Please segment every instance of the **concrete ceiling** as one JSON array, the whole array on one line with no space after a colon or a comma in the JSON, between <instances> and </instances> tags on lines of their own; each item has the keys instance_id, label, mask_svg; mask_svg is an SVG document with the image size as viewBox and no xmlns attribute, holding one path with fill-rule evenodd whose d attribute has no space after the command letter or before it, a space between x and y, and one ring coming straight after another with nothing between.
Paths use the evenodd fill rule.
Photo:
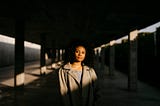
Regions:
<instances>
[{"instance_id":1,"label":"concrete ceiling","mask_svg":"<svg viewBox=\"0 0 160 106\"><path fill-rule=\"evenodd\" d=\"M54 0L17 0L16 2L12 0L5 0L0 3L0 22L1 26L0 27L0 33L3 34L14 37L15 21L16 17L25 19L25 40L36 43L40 43L40 35L45 35L46 39L47 47L51 47L53 44L57 47L64 47L69 42L74 39L83 39L93 43L95 47L108 42L113 39L117 39L118 38L127 35L131 31L137 29L141 29L148 26L160 21L160 16L159 12L158 3L153 0L151 1L144 1L146 2L136 0L124 1L108 0L91 1L87 0L81 1Z\"/></svg>"}]
</instances>

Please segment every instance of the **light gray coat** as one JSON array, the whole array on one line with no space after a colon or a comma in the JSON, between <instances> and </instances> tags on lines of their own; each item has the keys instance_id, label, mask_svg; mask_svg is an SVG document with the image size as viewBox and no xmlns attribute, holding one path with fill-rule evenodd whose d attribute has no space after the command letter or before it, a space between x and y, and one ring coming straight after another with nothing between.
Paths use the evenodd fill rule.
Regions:
<instances>
[{"instance_id":1,"label":"light gray coat","mask_svg":"<svg viewBox=\"0 0 160 106\"><path fill-rule=\"evenodd\" d=\"M83 65L83 67L81 80L80 84L77 79L77 78L73 72L73 70L71 68L70 63L68 63L66 64L60 68L58 74L59 74L60 92L62 96L63 101L65 106L93 106L94 100L94 83L97 79L97 76L93 68L91 68L85 65Z\"/></svg>"}]
</instances>

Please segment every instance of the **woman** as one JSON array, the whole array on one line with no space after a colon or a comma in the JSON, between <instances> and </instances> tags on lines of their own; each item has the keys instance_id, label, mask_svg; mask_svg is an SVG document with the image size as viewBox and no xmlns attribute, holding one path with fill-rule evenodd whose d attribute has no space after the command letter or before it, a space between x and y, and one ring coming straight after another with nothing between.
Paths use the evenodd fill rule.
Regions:
<instances>
[{"instance_id":1,"label":"woman","mask_svg":"<svg viewBox=\"0 0 160 106\"><path fill-rule=\"evenodd\" d=\"M88 49L84 44L80 42L77 42L73 44L69 50L68 55L68 60L59 70L59 78L60 88L60 92L62 96L63 102L65 106L93 106L95 103L96 88L95 86L97 78L97 76L93 68L90 67L89 64L87 66L86 64L90 62L87 60L87 56L91 56L91 55L88 51Z\"/></svg>"}]
</instances>

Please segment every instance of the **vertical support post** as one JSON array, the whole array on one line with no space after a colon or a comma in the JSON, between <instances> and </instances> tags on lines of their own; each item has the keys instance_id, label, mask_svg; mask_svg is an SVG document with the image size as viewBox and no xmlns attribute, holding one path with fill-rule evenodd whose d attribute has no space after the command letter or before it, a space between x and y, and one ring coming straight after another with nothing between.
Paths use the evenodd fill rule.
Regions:
<instances>
[{"instance_id":1,"label":"vertical support post","mask_svg":"<svg viewBox=\"0 0 160 106\"><path fill-rule=\"evenodd\" d=\"M157 28L156 33L156 53L159 61L160 58L160 28Z\"/></svg>"},{"instance_id":2,"label":"vertical support post","mask_svg":"<svg viewBox=\"0 0 160 106\"><path fill-rule=\"evenodd\" d=\"M55 61L56 53L55 44L55 40L53 40L52 43L52 55L51 53L52 57L52 63L56 62Z\"/></svg>"},{"instance_id":3,"label":"vertical support post","mask_svg":"<svg viewBox=\"0 0 160 106\"><path fill-rule=\"evenodd\" d=\"M109 75L112 76L114 75L115 67L115 40L111 41L110 42L110 51L109 55L110 59L108 60L110 60L109 65Z\"/></svg>"},{"instance_id":4,"label":"vertical support post","mask_svg":"<svg viewBox=\"0 0 160 106\"><path fill-rule=\"evenodd\" d=\"M105 47L101 47L101 53L100 54L101 58L100 71L101 69L100 76L102 77L102 79L105 71Z\"/></svg>"},{"instance_id":5,"label":"vertical support post","mask_svg":"<svg viewBox=\"0 0 160 106\"><path fill-rule=\"evenodd\" d=\"M65 49L63 49L62 52L62 59L64 62L65 56Z\"/></svg>"},{"instance_id":6,"label":"vertical support post","mask_svg":"<svg viewBox=\"0 0 160 106\"><path fill-rule=\"evenodd\" d=\"M62 50L64 49L60 49L59 53L60 51L60 59L58 60L62 61L63 50L62 52Z\"/></svg>"},{"instance_id":7,"label":"vertical support post","mask_svg":"<svg viewBox=\"0 0 160 106\"><path fill-rule=\"evenodd\" d=\"M138 30L137 30L130 32L128 39L129 38L130 49L129 54L130 52L129 61L129 68L128 83L128 89L131 91L136 91L137 89L137 41L138 43L137 38L138 34Z\"/></svg>"},{"instance_id":8,"label":"vertical support post","mask_svg":"<svg viewBox=\"0 0 160 106\"><path fill-rule=\"evenodd\" d=\"M94 62L94 67L97 72L98 76L100 72L100 55L99 57L100 53L99 55L100 48L99 47L95 49L94 48L95 55L94 59L95 57Z\"/></svg>"},{"instance_id":9,"label":"vertical support post","mask_svg":"<svg viewBox=\"0 0 160 106\"><path fill-rule=\"evenodd\" d=\"M15 25L15 63L14 72L15 70L14 75L14 87L17 89L23 89L24 87L24 61L25 63L24 58L24 26L25 26L24 22L24 18L22 17L17 18L16 16Z\"/></svg>"},{"instance_id":10,"label":"vertical support post","mask_svg":"<svg viewBox=\"0 0 160 106\"><path fill-rule=\"evenodd\" d=\"M105 48L103 46L101 49L101 70L104 70L105 60Z\"/></svg>"},{"instance_id":11,"label":"vertical support post","mask_svg":"<svg viewBox=\"0 0 160 106\"><path fill-rule=\"evenodd\" d=\"M43 33L40 38L41 40L41 52L40 65L40 75L45 75L46 73L46 61L45 57L46 45L46 37Z\"/></svg>"},{"instance_id":12,"label":"vertical support post","mask_svg":"<svg viewBox=\"0 0 160 106\"><path fill-rule=\"evenodd\" d=\"M60 49L56 48L56 57L55 61L57 62L59 59L59 50Z\"/></svg>"}]
</instances>

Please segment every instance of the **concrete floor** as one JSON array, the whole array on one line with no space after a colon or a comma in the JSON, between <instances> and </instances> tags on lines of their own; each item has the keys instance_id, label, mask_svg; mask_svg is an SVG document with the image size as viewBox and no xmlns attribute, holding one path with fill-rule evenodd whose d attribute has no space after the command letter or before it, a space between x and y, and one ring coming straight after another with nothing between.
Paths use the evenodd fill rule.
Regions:
<instances>
[{"instance_id":1,"label":"concrete floor","mask_svg":"<svg viewBox=\"0 0 160 106\"><path fill-rule=\"evenodd\" d=\"M51 69L50 65L47 69L47 73L43 76L40 76L39 64L37 62L33 64L27 64L25 68L25 85L24 90L20 91L15 91L12 86L13 80L14 79L11 79L7 82L10 84L6 84L5 79L7 79L12 77L13 76L9 74L8 75L9 69L7 69L8 71L6 74L3 71L3 76L1 73L0 75L0 106L61 106L61 103L59 99L58 84L57 70L55 69ZM107 73L107 70L105 70L103 76L99 80L101 87L100 86L101 97L100 97L98 102L98 106L160 106L160 89L154 87L142 82L138 81L138 87L137 91L132 92L127 90L127 76L116 70L114 76L110 77ZM0 69L1 72L6 69L2 68L4 69Z\"/></svg>"}]
</instances>

